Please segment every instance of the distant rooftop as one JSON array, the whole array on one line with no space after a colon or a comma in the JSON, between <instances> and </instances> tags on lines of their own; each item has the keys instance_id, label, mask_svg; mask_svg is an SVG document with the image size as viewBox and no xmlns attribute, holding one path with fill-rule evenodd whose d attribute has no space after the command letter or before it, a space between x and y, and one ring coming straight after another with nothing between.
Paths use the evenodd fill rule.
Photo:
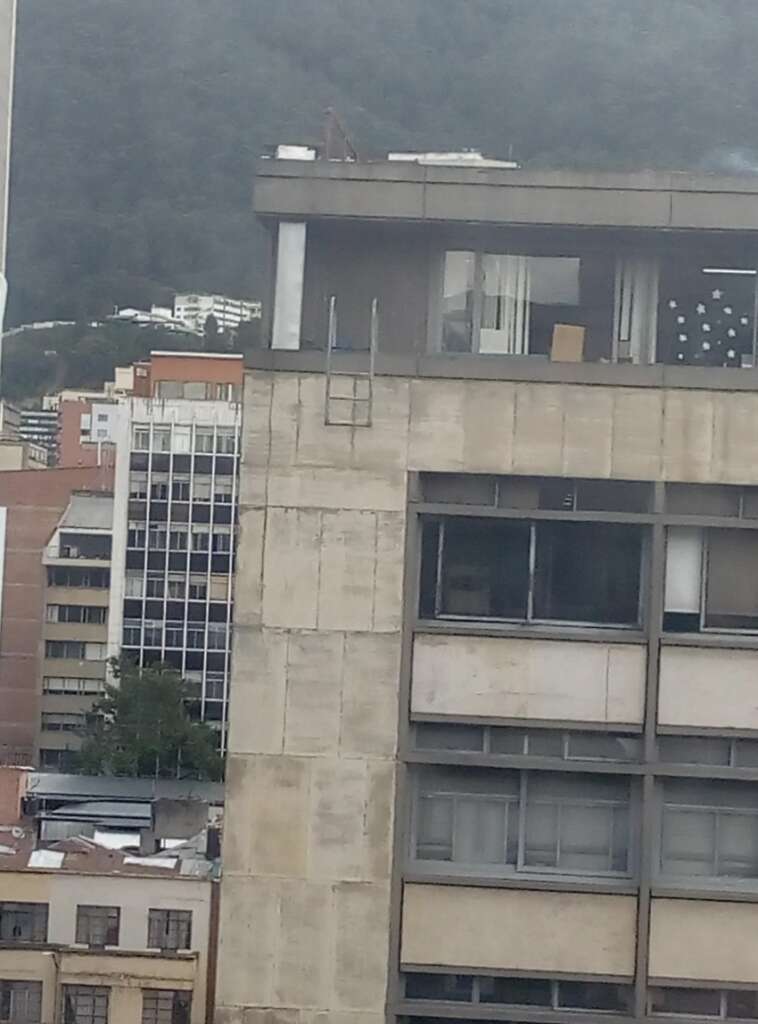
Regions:
<instances>
[{"instance_id":1,"label":"distant rooftop","mask_svg":"<svg viewBox=\"0 0 758 1024\"><path fill-rule=\"evenodd\" d=\"M59 523L59 528L67 530L78 529L111 531L113 522L113 495L76 492L71 497L70 502Z\"/></svg>"}]
</instances>

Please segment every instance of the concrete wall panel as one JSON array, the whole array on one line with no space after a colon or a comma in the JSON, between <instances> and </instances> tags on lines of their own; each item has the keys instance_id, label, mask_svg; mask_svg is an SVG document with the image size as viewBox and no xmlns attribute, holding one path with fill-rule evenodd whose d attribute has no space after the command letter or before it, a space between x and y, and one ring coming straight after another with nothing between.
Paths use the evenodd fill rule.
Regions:
<instances>
[{"instance_id":1,"label":"concrete wall panel","mask_svg":"<svg viewBox=\"0 0 758 1024\"><path fill-rule=\"evenodd\" d=\"M427 635L417 636L414 647L411 707L415 713L534 719L552 719L593 722L641 723L644 702L645 648L641 645L631 645L544 640Z\"/></svg>"},{"instance_id":2,"label":"concrete wall panel","mask_svg":"<svg viewBox=\"0 0 758 1024\"><path fill-rule=\"evenodd\" d=\"M633 897L411 884L404 887L401 959L403 963L454 968L473 967L482 970L542 971L550 973L569 972L631 976L634 969L636 926L636 901Z\"/></svg>"},{"instance_id":3,"label":"concrete wall panel","mask_svg":"<svg viewBox=\"0 0 758 1024\"><path fill-rule=\"evenodd\" d=\"M654 899L651 908L650 956L649 971L651 978L679 979L758 984L758 959L756 955L755 936L758 929L758 904L670 899Z\"/></svg>"},{"instance_id":4,"label":"concrete wall panel","mask_svg":"<svg viewBox=\"0 0 758 1024\"><path fill-rule=\"evenodd\" d=\"M756 681L758 677L758 651L709 649L678 647L664 648L661 653L658 720L661 725L724 728L758 729L758 700L756 696Z\"/></svg>"}]
</instances>

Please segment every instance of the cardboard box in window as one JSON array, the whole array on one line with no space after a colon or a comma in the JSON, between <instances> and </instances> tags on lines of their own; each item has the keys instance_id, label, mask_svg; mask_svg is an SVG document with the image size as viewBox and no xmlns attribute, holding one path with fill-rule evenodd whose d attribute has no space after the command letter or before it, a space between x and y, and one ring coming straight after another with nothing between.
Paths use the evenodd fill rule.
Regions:
<instances>
[{"instance_id":1,"label":"cardboard box in window","mask_svg":"<svg viewBox=\"0 0 758 1024\"><path fill-rule=\"evenodd\" d=\"M554 324L551 349L551 361L564 362L582 362L585 337L585 328L581 326L562 324Z\"/></svg>"}]
</instances>

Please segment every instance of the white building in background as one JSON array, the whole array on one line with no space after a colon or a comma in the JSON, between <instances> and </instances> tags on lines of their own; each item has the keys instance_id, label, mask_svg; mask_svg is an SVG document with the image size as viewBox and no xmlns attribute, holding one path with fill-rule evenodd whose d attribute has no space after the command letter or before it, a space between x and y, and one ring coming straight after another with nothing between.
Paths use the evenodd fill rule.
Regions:
<instances>
[{"instance_id":1,"label":"white building in background","mask_svg":"<svg viewBox=\"0 0 758 1024\"><path fill-rule=\"evenodd\" d=\"M243 322L261 318L261 303L257 301L230 298L222 295L200 294L176 294L173 313L175 320L181 321L193 330L203 332L208 315L213 315L217 321L220 329L229 329L237 327Z\"/></svg>"}]
</instances>

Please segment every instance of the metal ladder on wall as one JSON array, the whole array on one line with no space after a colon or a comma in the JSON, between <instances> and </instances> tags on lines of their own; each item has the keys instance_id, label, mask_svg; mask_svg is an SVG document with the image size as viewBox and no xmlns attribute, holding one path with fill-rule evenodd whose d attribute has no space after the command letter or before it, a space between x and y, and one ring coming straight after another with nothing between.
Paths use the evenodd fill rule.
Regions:
<instances>
[{"instance_id":1,"label":"metal ladder on wall","mask_svg":"<svg viewBox=\"0 0 758 1024\"><path fill-rule=\"evenodd\" d=\"M378 300L374 298L371 304L368 369L362 371L335 369L334 356L337 338L337 321L336 296L330 296L326 358L325 410L325 424L358 427L370 427L372 423L375 362L378 334Z\"/></svg>"}]
</instances>

